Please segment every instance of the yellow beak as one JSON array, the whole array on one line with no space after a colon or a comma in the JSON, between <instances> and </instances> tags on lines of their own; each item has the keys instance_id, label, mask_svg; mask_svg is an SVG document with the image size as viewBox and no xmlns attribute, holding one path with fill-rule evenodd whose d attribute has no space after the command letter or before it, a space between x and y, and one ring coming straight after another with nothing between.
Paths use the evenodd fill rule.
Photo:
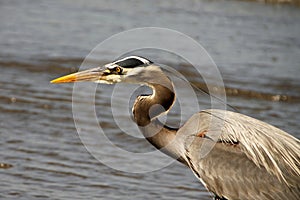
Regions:
<instances>
[{"instance_id":1,"label":"yellow beak","mask_svg":"<svg viewBox=\"0 0 300 200\"><path fill-rule=\"evenodd\" d=\"M99 67L97 68L91 69L75 73L60 77L51 81L51 83L57 84L58 83L67 83L76 82L91 81L93 82L105 79L105 75L107 71L108 70L103 70L103 68Z\"/></svg>"}]
</instances>

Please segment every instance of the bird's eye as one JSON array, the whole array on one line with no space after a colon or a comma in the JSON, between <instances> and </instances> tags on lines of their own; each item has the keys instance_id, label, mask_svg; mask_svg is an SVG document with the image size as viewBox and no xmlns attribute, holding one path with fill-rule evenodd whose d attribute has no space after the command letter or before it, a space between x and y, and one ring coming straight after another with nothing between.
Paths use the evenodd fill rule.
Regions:
<instances>
[{"instance_id":1,"label":"bird's eye","mask_svg":"<svg viewBox=\"0 0 300 200\"><path fill-rule=\"evenodd\" d=\"M114 68L114 71L117 73L122 73L122 68L118 66Z\"/></svg>"}]
</instances>

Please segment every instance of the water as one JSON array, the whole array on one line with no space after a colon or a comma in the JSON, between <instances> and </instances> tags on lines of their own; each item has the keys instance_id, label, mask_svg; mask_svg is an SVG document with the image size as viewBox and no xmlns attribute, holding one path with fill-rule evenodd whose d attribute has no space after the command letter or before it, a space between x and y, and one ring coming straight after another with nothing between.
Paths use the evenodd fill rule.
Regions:
<instances>
[{"instance_id":1,"label":"water","mask_svg":"<svg viewBox=\"0 0 300 200\"><path fill-rule=\"evenodd\" d=\"M0 1L0 64L1 68L0 83L0 127L0 162L10 164L0 170L0 199L184 199L211 199L212 195L208 193L189 170L180 164L176 163L157 171L141 174L135 174L114 170L100 163L87 151L79 138L73 121L72 110L72 85L50 85L49 81L58 76L75 71L89 51L106 38L121 31L136 27L147 26L158 26L178 30L192 37L204 46L218 65L228 89L227 103L235 107L241 112L272 124L299 138L300 84L300 36L300 15L299 8L283 5L268 5L252 2L224 1L121 1L44 1ZM124 135L113 122L110 109L110 93L112 86L97 87L96 101L97 113L102 125L112 141L127 150L135 152L147 152L153 148L144 141ZM159 61L165 61L194 81L195 85L203 85L202 80L187 72L181 60L171 56L163 58L158 54L153 53L153 58ZM209 108L209 98L200 99L201 109ZM109 50L99 59L103 63L107 62L107 57L115 53ZM114 163L117 155L111 155L103 146L103 150ZM170 118L178 121L175 108ZM119 96L127 95L125 87L124 92ZM154 164L161 160L152 160Z\"/></svg>"}]
</instances>

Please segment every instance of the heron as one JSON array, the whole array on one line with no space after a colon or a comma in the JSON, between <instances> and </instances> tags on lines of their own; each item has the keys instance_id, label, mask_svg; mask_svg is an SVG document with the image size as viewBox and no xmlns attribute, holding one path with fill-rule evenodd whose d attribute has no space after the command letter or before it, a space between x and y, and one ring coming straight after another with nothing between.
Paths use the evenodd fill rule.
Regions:
<instances>
[{"instance_id":1,"label":"heron","mask_svg":"<svg viewBox=\"0 0 300 200\"><path fill-rule=\"evenodd\" d=\"M132 109L134 120L147 140L155 147L190 168L196 177L201 181L208 191L213 192L215 200L281 200L285 199L296 200L300 198L300 140L272 125L237 112L215 109L202 110L195 114L178 129L168 127L159 121L158 116L168 113L174 103L176 96L173 83L168 75L162 70L162 66L151 61L144 57L132 55L98 67L66 75L51 81L51 83L65 83L91 81L96 83L105 84L127 83L145 85L152 89L152 94L137 96ZM201 156L201 145L214 143L205 156ZM219 128L211 130L212 123L219 122L211 118L220 119Z\"/></svg>"}]
</instances>

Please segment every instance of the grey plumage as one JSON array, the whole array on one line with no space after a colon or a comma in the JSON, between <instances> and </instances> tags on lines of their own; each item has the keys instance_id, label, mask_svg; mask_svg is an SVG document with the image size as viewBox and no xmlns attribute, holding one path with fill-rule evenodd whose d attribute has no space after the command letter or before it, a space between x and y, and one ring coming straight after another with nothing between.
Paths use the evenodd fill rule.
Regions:
<instances>
[{"instance_id":1,"label":"grey plumage","mask_svg":"<svg viewBox=\"0 0 300 200\"><path fill-rule=\"evenodd\" d=\"M201 137L193 136L185 146L185 153L191 167L205 183L207 188L215 193L228 199L267 199L298 199L300 193L299 158L299 141L281 130L263 122L244 115L228 111L216 110L207 110L195 115L182 128L183 135L195 126L194 122L199 123L196 127L201 127L199 132L209 130L209 121L212 116L225 115L225 120L221 130L220 138L209 153L204 157L199 156L203 143L212 142L207 131L207 137Z\"/></svg>"},{"instance_id":2,"label":"grey plumage","mask_svg":"<svg viewBox=\"0 0 300 200\"><path fill-rule=\"evenodd\" d=\"M59 83L81 81L91 81L108 84L123 82L147 85L153 89L153 94L148 96L141 96L136 99L133 108L134 118L140 129L149 142L162 151L181 162L189 167L209 191L213 192L220 199L236 200L241 199L258 200L297 200L300 196L300 143L298 139L271 125L247 116L233 112L221 110L204 110L194 115L178 130L166 127L157 120L157 116L166 113L172 106L175 100L175 94L172 83L159 67L147 59L136 56L131 56L95 69L69 75L52 81L54 83Z\"/></svg>"}]
</instances>

